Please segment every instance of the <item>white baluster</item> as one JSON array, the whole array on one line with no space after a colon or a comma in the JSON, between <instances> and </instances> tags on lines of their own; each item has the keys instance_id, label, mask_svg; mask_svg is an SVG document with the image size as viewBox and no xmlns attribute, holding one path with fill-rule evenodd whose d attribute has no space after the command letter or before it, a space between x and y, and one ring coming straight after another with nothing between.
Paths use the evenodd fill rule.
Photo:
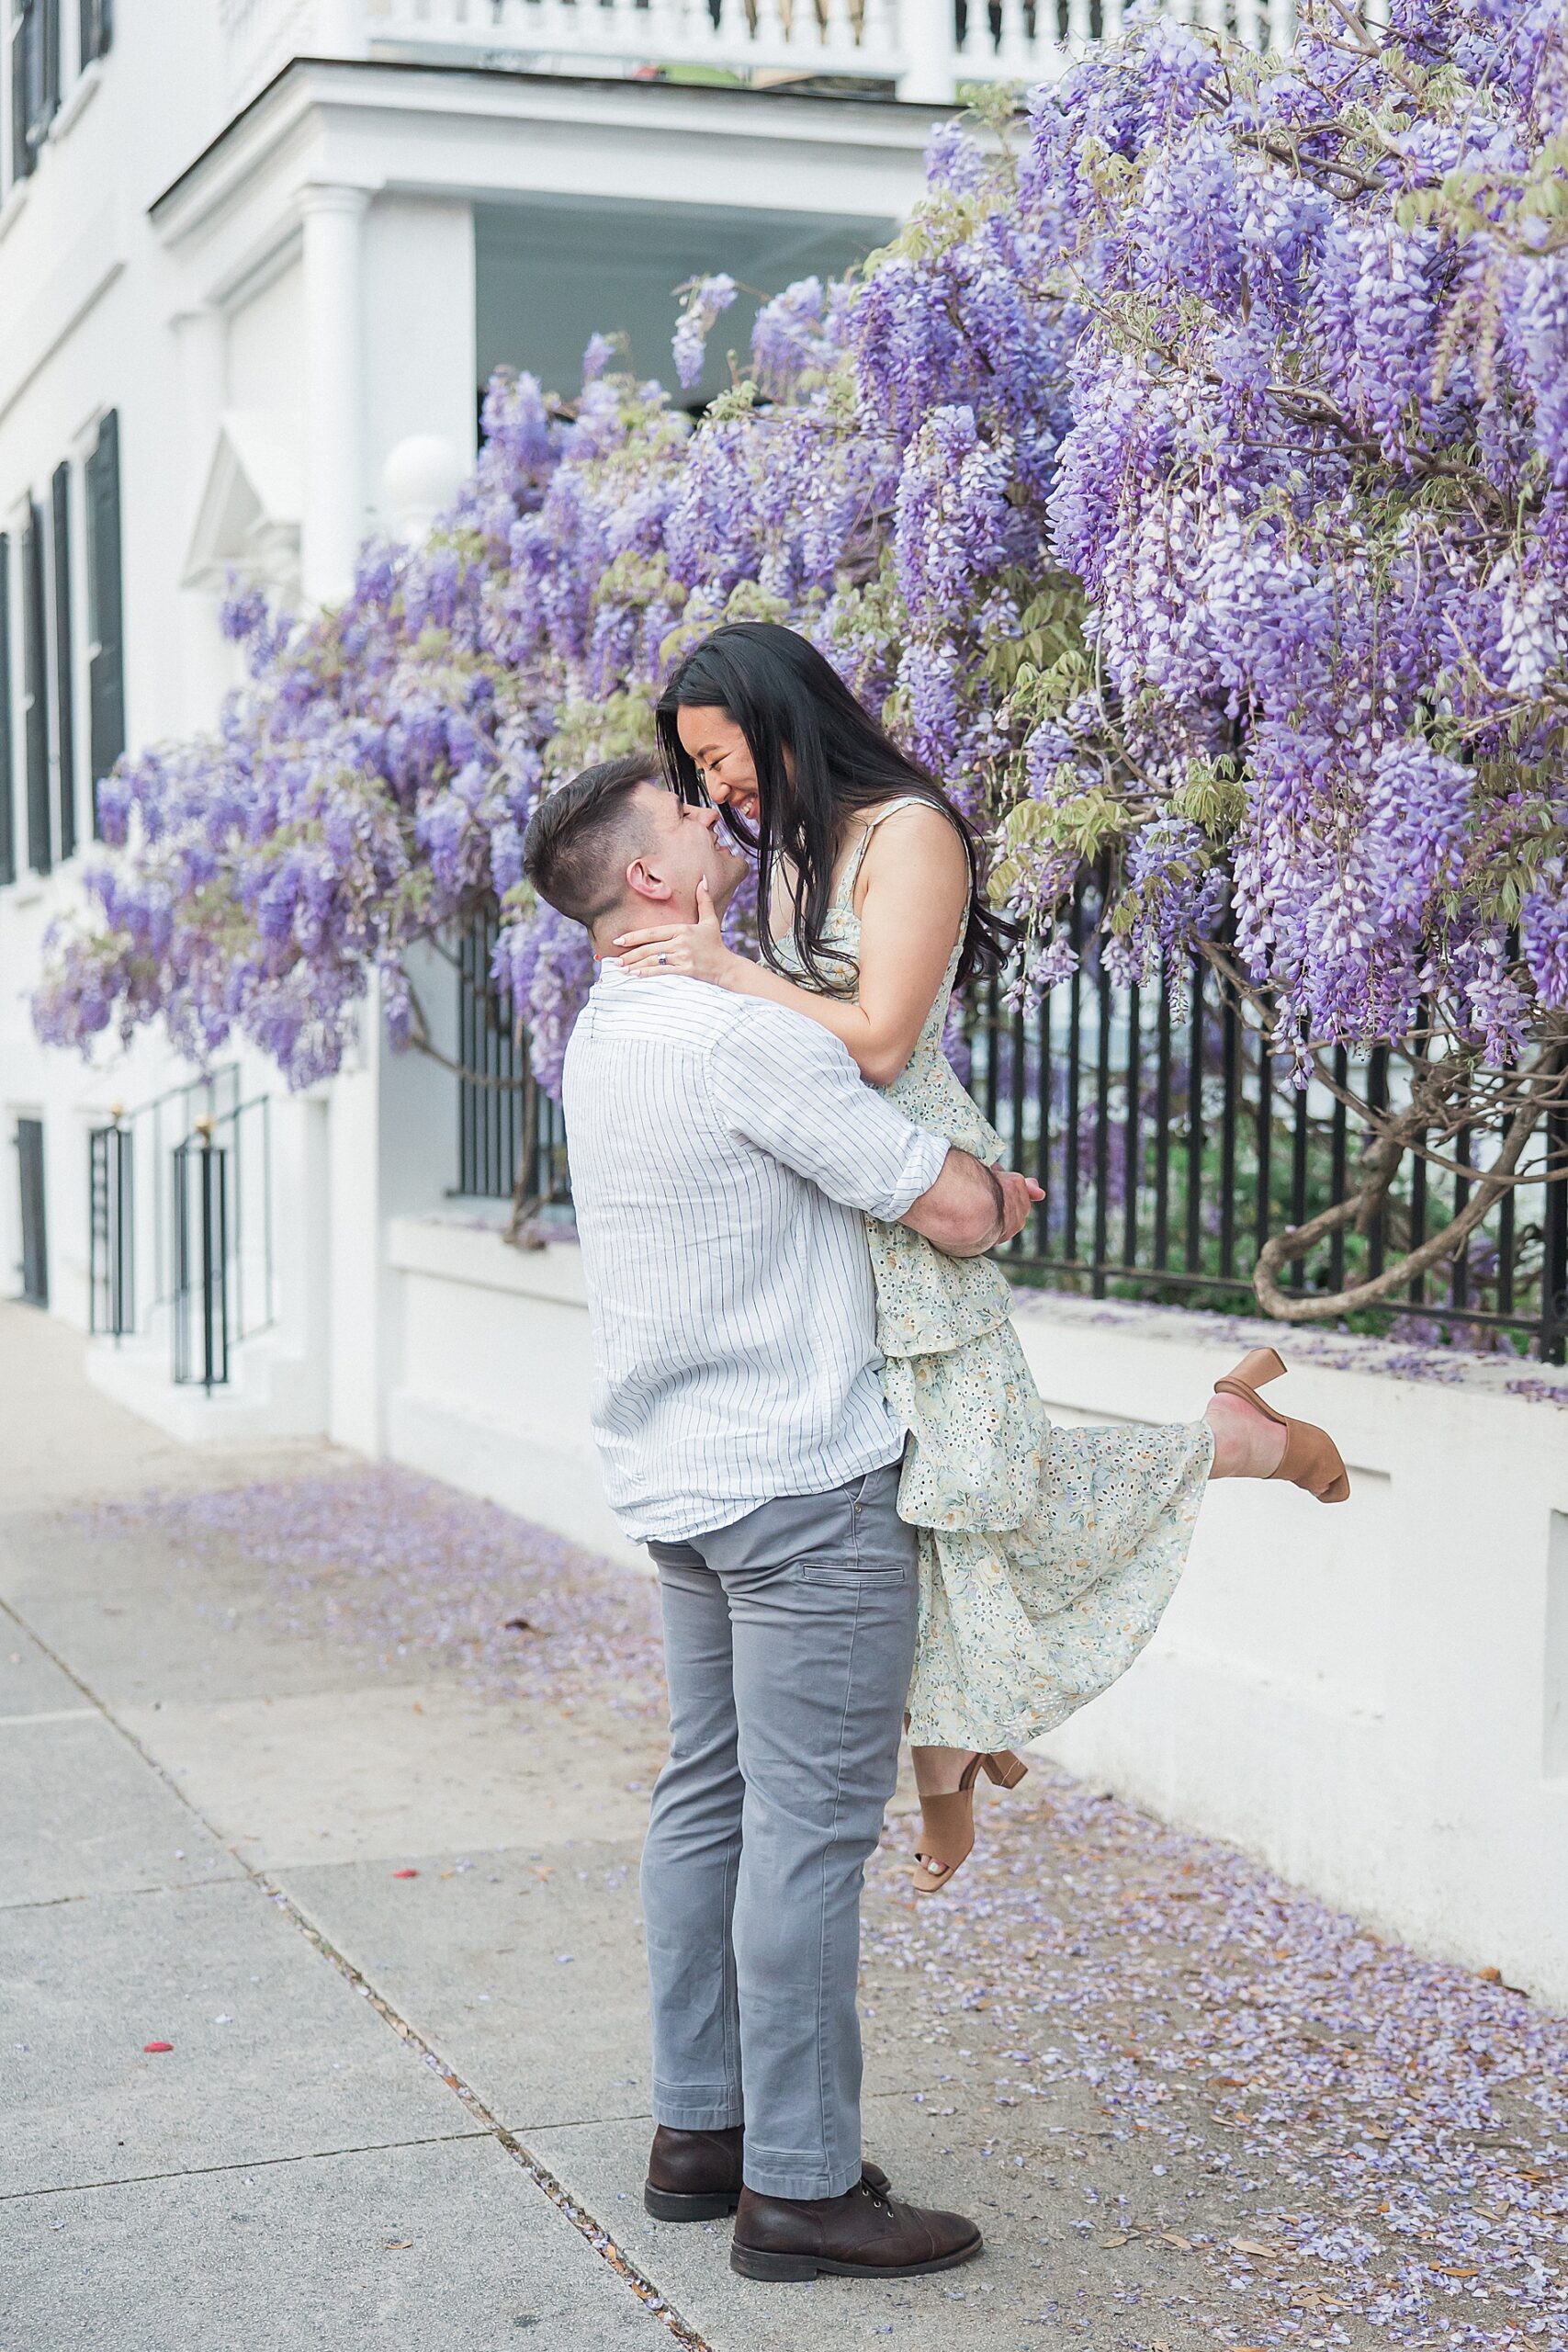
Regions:
<instances>
[{"instance_id":1,"label":"white baluster","mask_svg":"<svg viewBox=\"0 0 1568 2352\"><path fill-rule=\"evenodd\" d=\"M558 29L555 20L558 12L558 0L539 0L539 4L521 11L521 20L517 36L525 48L546 49L552 43Z\"/></svg>"},{"instance_id":2,"label":"white baluster","mask_svg":"<svg viewBox=\"0 0 1568 2352\"><path fill-rule=\"evenodd\" d=\"M732 45L737 46L746 38L744 11L739 0L724 0L719 22L715 24L703 0L688 0L686 22L690 53L696 58L716 62L726 58Z\"/></svg>"},{"instance_id":3,"label":"white baluster","mask_svg":"<svg viewBox=\"0 0 1568 2352\"><path fill-rule=\"evenodd\" d=\"M822 67L828 71L856 71L863 66L861 32L851 0L826 0L821 44Z\"/></svg>"},{"instance_id":4,"label":"white baluster","mask_svg":"<svg viewBox=\"0 0 1568 2352\"><path fill-rule=\"evenodd\" d=\"M1027 76L1032 72L1035 61L1035 44L1029 32L1023 0L1003 0L1000 36L995 53L996 68L1000 77L1010 79Z\"/></svg>"},{"instance_id":5,"label":"white baluster","mask_svg":"<svg viewBox=\"0 0 1568 2352\"><path fill-rule=\"evenodd\" d=\"M863 19L860 47L866 62L890 70L899 55L895 0L863 0Z\"/></svg>"},{"instance_id":6,"label":"white baluster","mask_svg":"<svg viewBox=\"0 0 1568 2352\"><path fill-rule=\"evenodd\" d=\"M1059 36L1056 0L1040 0L1035 17L1035 33L1029 69L1030 79L1039 83L1059 78L1066 64L1066 51ZM1111 34L1109 0L1103 0L1106 33Z\"/></svg>"},{"instance_id":7,"label":"white baluster","mask_svg":"<svg viewBox=\"0 0 1568 2352\"><path fill-rule=\"evenodd\" d=\"M1235 30L1238 40L1245 46L1255 51L1261 47L1259 0L1235 0Z\"/></svg>"},{"instance_id":8,"label":"white baluster","mask_svg":"<svg viewBox=\"0 0 1568 2352\"><path fill-rule=\"evenodd\" d=\"M660 62L682 62L685 52L683 35L683 10L679 0L652 0L645 17L649 57Z\"/></svg>"},{"instance_id":9,"label":"white baluster","mask_svg":"<svg viewBox=\"0 0 1568 2352\"><path fill-rule=\"evenodd\" d=\"M795 3L793 26L786 0L754 0L754 19L747 62L758 66L805 66L815 63L816 30L814 8Z\"/></svg>"},{"instance_id":10,"label":"white baluster","mask_svg":"<svg viewBox=\"0 0 1568 2352\"><path fill-rule=\"evenodd\" d=\"M1087 42L1091 37L1091 24L1089 0L1068 0L1067 19L1067 37L1070 43L1076 46Z\"/></svg>"},{"instance_id":11,"label":"white baluster","mask_svg":"<svg viewBox=\"0 0 1568 2352\"><path fill-rule=\"evenodd\" d=\"M585 50L596 54L639 55L646 45L646 28L640 24L638 17L619 0L610 8L602 7L594 1L594 5L577 8L581 25L580 38Z\"/></svg>"}]
</instances>

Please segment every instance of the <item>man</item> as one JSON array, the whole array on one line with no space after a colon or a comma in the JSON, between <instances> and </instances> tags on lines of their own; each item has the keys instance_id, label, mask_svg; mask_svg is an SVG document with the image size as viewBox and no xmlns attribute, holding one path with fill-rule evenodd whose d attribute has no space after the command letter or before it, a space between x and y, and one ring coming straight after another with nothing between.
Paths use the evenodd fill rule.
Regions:
<instances>
[{"instance_id":1,"label":"man","mask_svg":"<svg viewBox=\"0 0 1568 2352\"><path fill-rule=\"evenodd\" d=\"M845 1047L824 1028L784 1008L682 977L635 978L604 953L632 922L695 921L699 881L721 910L744 870L716 837L717 810L683 804L636 757L593 767L544 800L527 830L524 866L542 899L587 927L604 961L567 1052L563 1098L594 1347L594 1423L609 1498L629 1536L648 1544L660 1576L671 1702L671 1755L655 1790L641 1879L652 1999L654 2136L645 2201L665 2220L737 2214L731 2265L747 2277L906 2276L961 2263L982 2245L971 2220L904 2203L861 2157L856 1988L862 1877L892 1792L916 1632L915 1536L895 1509L905 1434L882 1396L863 1213L907 1223L950 1254L978 1254L1022 1226L1032 1189L913 1126L863 1082Z\"/></svg>"}]
</instances>

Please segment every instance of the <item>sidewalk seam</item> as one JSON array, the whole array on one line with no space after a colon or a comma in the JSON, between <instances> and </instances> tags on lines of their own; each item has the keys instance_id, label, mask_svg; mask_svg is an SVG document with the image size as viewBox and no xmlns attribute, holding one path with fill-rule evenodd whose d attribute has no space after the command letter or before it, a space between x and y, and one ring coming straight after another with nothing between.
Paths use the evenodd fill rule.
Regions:
<instances>
[{"instance_id":1,"label":"sidewalk seam","mask_svg":"<svg viewBox=\"0 0 1568 2352\"><path fill-rule=\"evenodd\" d=\"M492 2113L471 2087L461 2080L415 2029L399 2015L361 1972L317 1928L285 1889L267 1877L230 1844L157 1758L39 1633L22 1617L12 1601L0 1597L0 1614L9 1616L84 1695L217 1843L237 1861L247 1881L286 1914L307 1940L360 1992L394 2033L421 2053L426 2064L610 2268L619 2276L643 2307L689 2352L712 2352L712 2348L662 2297L654 2281L616 2245L607 2230L572 2199L556 2177Z\"/></svg>"},{"instance_id":2,"label":"sidewalk seam","mask_svg":"<svg viewBox=\"0 0 1568 2352\"><path fill-rule=\"evenodd\" d=\"M47 2185L39 2188L0 2192L0 2204L58 2195L88 2193L122 2186L132 2186L328 2160L365 2153L388 2153L408 2148L461 2143L494 2137L491 2131L479 2130L422 2136L399 2142L355 2143L335 2148L302 2150L283 2154L236 2159L215 2165L183 2166L145 2175L116 2176L88 2181Z\"/></svg>"},{"instance_id":3,"label":"sidewalk seam","mask_svg":"<svg viewBox=\"0 0 1568 2352\"><path fill-rule=\"evenodd\" d=\"M231 1888L245 1883L244 1876L238 1875L209 1876L187 1880L157 1880L121 1886L91 1889L81 1893L22 1898L14 1902L0 1901L0 1917L37 1908L59 1907L73 1904L118 1901L147 1895Z\"/></svg>"}]
</instances>

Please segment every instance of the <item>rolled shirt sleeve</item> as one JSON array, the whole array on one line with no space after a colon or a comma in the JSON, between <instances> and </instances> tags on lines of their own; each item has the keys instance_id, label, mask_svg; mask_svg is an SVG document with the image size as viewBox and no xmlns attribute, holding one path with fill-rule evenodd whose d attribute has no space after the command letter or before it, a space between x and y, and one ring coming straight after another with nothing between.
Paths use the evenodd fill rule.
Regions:
<instances>
[{"instance_id":1,"label":"rolled shirt sleeve","mask_svg":"<svg viewBox=\"0 0 1568 2352\"><path fill-rule=\"evenodd\" d=\"M818 1024L784 1007L751 999L709 1050L709 1080L716 1106L731 1130L809 1181L834 1201L894 1223L936 1182L950 1148L947 1139L915 1126L865 1083L845 1045Z\"/></svg>"}]
</instances>

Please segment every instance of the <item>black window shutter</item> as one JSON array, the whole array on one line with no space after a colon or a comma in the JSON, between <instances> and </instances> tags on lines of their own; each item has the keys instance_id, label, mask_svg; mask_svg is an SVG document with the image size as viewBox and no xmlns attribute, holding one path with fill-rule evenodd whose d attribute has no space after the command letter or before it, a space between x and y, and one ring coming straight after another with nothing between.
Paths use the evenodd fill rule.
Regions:
<instances>
[{"instance_id":1,"label":"black window shutter","mask_svg":"<svg viewBox=\"0 0 1568 2352\"><path fill-rule=\"evenodd\" d=\"M31 503L23 541L23 599L25 733L28 861L35 872L48 873L51 867L48 705L45 666L47 643L42 522L37 504Z\"/></svg>"},{"instance_id":2,"label":"black window shutter","mask_svg":"<svg viewBox=\"0 0 1568 2352\"><path fill-rule=\"evenodd\" d=\"M99 831L96 810L99 786L125 749L124 682L119 462L118 413L111 411L102 419L96 446L86 463L88 549L90 752L95 835Z\"/></svg>"},{"instance_id":3,"label":"black window shutter","mask_svg":"<svg viewBox=\"0 0 1568 2352\"><path fill-rule=\"evenodd\" d=\"M43 17L42 30L43 100L39 134L57 111L60 102L62 77L62 0L40 0Z\"/></svg>"},{"instance_id":4,"label":"black window shutter","mask_svg":"<svg viewBox=\"0 0 1568 2352\"><path fill-rule=\"evenodd\" d=\"M60 818L59 853L62 862L73 854L76 846L73 602L72 594L70 529L70 467L68 462L59 465L52 478L53 566L53 658L58 797Z\"/></svg>"},{"instance_id":5,"label":"black window shutter","mask_svg":"<svg viewBox=\"0 0 1568 2352\"><path fill-rule=\"evenodd\" d=\"M17 19L10 38L12 165L13 182L31 175L36 159L29 132L30 115L29 72L31 44L34 34L25 15Z\"/></svg>"},{"instance_id":6,"label":"black window shutter","mask_svg":"<svg viewBox=\"0 0 1568 2352\"><path fill-rule=\"evenodd\" d=\"M112 42L112 0L81 0L80 23L80 59L83 66L107 53Z\"/></svg>"},{"instance_id":7,"label":"black window shutter","mask_svg":"<svg viewBox=\"0 0 1568 2352\"><path fill-rule=\"evenodd\" d=\"M61 39L62 0L15 0L15 23L10 43L13 99L13 175L18 178L30 175L60 103L62 74Z\"/></svg>"},{"instance_id":8,"label":"black window shutter","mask_svg":"<svg viewBox=\"0 0 1568 2352\"><path fill-rule=\"evenodd\" d=\"M14 810L12 744L12 708L10 662L10 548L8 536L0 532L0 886L16 879L16 837Z\"/></svg>"}]
</instances>

